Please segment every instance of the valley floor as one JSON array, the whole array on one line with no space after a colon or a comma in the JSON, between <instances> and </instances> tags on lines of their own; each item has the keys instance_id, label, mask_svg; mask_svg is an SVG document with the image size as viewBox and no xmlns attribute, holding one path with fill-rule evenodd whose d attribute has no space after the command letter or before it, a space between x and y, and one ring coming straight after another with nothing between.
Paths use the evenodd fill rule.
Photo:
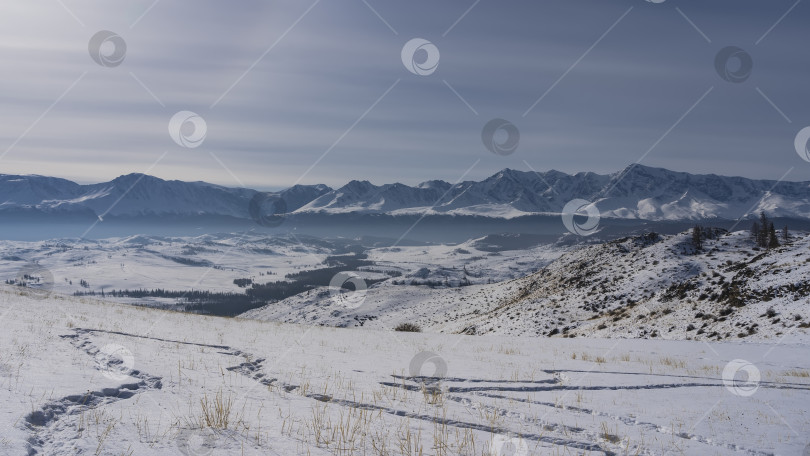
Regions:
<instances>
[{"instance_id":1,"label":"valley floor","mask_svg":"<svg viewBox=\"0 0 810 456\"><path fill-rule=\"evenodd\" d=\"M5 287L0 294L0 455L144 455L304 454L407 455L539 455L602 454L737 455L801 454L810 442L810 367L807 345L778 340L768 343L521 337L403 333L366 329L345 329L184 314L56 295L42 299L16 287Z\"/></svg>"}]
</instances>

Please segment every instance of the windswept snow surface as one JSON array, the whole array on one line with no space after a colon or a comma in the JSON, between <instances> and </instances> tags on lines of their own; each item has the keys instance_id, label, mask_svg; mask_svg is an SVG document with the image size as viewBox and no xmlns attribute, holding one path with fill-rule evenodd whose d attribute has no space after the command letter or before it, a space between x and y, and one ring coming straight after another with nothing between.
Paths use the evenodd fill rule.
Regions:
<instances>
[{"instance_id":1,"label":"windswept snow surface","mask_svg":"<svg viewBox=\"0 0 810 456\"><path fill-rule=\"evenodd\" d=\"M163 455L424 454L501 455L636 454L741 455L800 454L810 441L810 369L807 346L785 340L762 343L541 338L404 333L363 329L346 329L200 316L55 295L44 297L16 287L4 287L0 297L0 455L44 454ZM216 403L229 413L215 413Z\"/></svg>"}]
</instances>

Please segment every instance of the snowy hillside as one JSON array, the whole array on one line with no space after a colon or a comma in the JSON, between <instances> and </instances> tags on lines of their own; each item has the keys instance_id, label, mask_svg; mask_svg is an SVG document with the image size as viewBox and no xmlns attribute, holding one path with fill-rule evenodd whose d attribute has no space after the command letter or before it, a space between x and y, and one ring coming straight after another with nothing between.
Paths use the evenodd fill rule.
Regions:
<instances>
[{"instance_id":1,"label":"snowy hillside","mask_svg":"<svg viewBox=\"0 0 810 456\"><path fill-rule=\"evenodd\" d=\"M512 218L529 214L560 214L568 202L578 198L594 202L602 217L659 221L713 219L734 219L764 210L774 217L810 219L810 182L780 182L711 175L697 175L635 165L608 176L585 172L571 175L556 171L537 173L506 169L479 182L469 181L454 184L436 180L413 186L398 183L375 185L367 181L353 181L335 190L324 185L296 186L272 195L284 200L287 212L302 214L335 214L358 213L402 215L407 214L449 214ZM130 216L153 215L216 215L248 219L250 202L257 192L249 189L235 189L199 182L166 181L149 176L130 174L102 184L80 185L65 180L36 176L0 175L0 213L31 210L53 213L90 212L96 215Z\"/></svg>"},{"instance_id":2,"label":"snowy hillside","mask_svg":"<svg viewBox=\"0 0 810 456\"><path fill-rule=\"evenodd\" d=\"M810 240L809 234L794 234L790 243L771 250L759 250L745 230L729 233L717 230L699 252L693 248L688 232L672 236L648 235L575 248L566 253L557 249L548 258L548 265L525 277L492 284L478 281L469 286L428 288L419 274L412 272L400 279L377 284L364 292L362 304L348 309L336 302L328 288L322 288L250 311L244 317L289 322L313 322L335 326L361 326L390 329L402 322L412 322L431 332L572 337L578 336L715 340L796 338L807 340L810 333ZM474 275L475 269L464 266L464 276ZM413 256L418 257L419 248L412 248ZM378 258L386 254L381 250L374 254ZM407 259L400 251L398 261Z\"/></svg>"},{"instance_id":3,"label":"snowy hillside","mask_svg":"<svg viewBox=\"0 0 810 456\"><path fill-rule=\"evenodd\" d=\"M808 444L810 391L807 347L790 344L711 343L653 340L551 339L396 333L385 331L330 328L200 316L59 296L44 299L19 288L1 288L0 297L0 455L293 455L469 455L481 456L675 454L747 455L800 454Z\"/></svg>"},{"instance_id":4,"label":"snowy hillside","mask_svg":"<svg viewBox=\"0 0 810 456\"><path fill-rule=\"evenodd\" d=\"M514 282L519 291L499 303L497 308L464 326L475 325L478 333L567 335L571 337L580 336L716 340L741 338L776 339L783 337L808 338L810 325L810 235L797 236L789 245L766 251L756 248L748 232L740 231L728 234L721 231L715 238L706 241L702 251L695 250L687 233L674 236L641 236L583 248L565 255L540 272Z\"/></svg>"}]
</instances>

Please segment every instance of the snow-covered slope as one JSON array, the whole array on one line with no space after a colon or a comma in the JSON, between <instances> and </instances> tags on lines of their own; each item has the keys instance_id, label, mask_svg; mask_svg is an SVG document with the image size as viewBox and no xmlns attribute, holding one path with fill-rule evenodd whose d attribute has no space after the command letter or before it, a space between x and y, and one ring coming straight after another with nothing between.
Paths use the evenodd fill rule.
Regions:
<instances>
[{"instance_id":1,"label":"snow-covered slope","mask_svg":"<svg viewBox=\"0 0 810 456\"><path fill-rule=\"evenodd\" d=\"M789 335L806 339L810 336L810 265L810 234L795 234L790 243L768 251L756 248L748 233L743 231L728 233L717 229L701 251L693 249L688 232L671 236L652 234L581 247L565 253L540 270L523 278L491 284L479 280L472 286L427 288L416 274L409 274L400 279L377 284L366 291L362 305L349 309L332 299L329 288L322 288L250 311L243 317L288 322L310 322L338 326L361 326L390 329L403 322L417 323L426 331L476 334L544 335L562 337L579 336L718 340L723 339L773 339Z\"/></svg>"},{"instance_id":2,"label":"snow-covered slope","mask_svg":"<svg viewBox=\"0 0 810 456\"><path fill-rule=\"evenodd\" d=\"M25 290L0 288L0 455L168 455L274 455L408 455L532 456L537 455L799 455L808 443L810 390L807 347L787 340L768 344L682 341L483 337L442 334L415 334L283 324L185 314L61 296L39 299Z\"/></svg>"},{"instance_id":3,"label":"snow-covered slope","mask_svg":"<svg viewBox=\"0 0 810 456\"><path fill-rule=\"evenodd\" d=\"M810 335L810 275L810 234L797 235L790 244L766 251L756 248L748 232L727 233L718 230L715 237L706 241L703 250L695 251L688 233L672 236L649 235L629 238L583 248L564 255L546 268L514 283L518 289L507 299L500 301L495 309L457 325L456 329L474 326L476 333L531 334L600 337L658 337L670 339L774 339L789 335L806 338Z\"/></svg>"},{"instance_id":4,"label":"snow-covered slope","mask_svg":"<svg viewBox=\"0 0 810 456\"><path fill-rule=\"evenodd\" d=\"M594 202L603 217L659 221L666 220L734 219L763 210L773 217L810 219L810 182L780 182L711 175L697 175L632 164L622 171L608 175L585 173L570 175L556 171L537 173L506 169L479 182L467 181L453 185L443 181L428 181L413 187L398 183L375 185L367 181L353 181L335 190L324 185L298 186L276 193L286 201L288 212L335 214L349 213L398 214L454 214L509 218L530 214L559 214L568 202L578 198ZM36 176L0 175L0 210L33 209L49 212L91 211L97 215L202 214L249 218L248 209L250 199L257 193L253 190L228 188L201 182L168 181L132 173L107 183L81 186L66 180Z\"/></svg>"}]
</instances>

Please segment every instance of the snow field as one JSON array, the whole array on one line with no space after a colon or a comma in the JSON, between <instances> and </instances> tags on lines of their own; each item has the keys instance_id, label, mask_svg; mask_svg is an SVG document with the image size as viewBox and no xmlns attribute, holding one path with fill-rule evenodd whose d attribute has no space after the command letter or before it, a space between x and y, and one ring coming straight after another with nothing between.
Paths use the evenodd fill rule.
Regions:
<instances>
[{"instance_id":1,"label":"snow field","mask_svg":"<svg viewBox=\"0 0 810 456\"><path fill-rule=\"evenodd\" d=\"M0 293L0 454L171 454L312 454L464 455L549 454L799 454L808 443L810 379L806 345L774 342L765 344L683 341L538 338L402 333L364 329L345 329L182 314L56 295L33 300L27 291L6 287ZM731 364L735 372L725 372L731 360L745 359L761 377L754 382L746 365Z\"/></svg>"}]
</instances>

